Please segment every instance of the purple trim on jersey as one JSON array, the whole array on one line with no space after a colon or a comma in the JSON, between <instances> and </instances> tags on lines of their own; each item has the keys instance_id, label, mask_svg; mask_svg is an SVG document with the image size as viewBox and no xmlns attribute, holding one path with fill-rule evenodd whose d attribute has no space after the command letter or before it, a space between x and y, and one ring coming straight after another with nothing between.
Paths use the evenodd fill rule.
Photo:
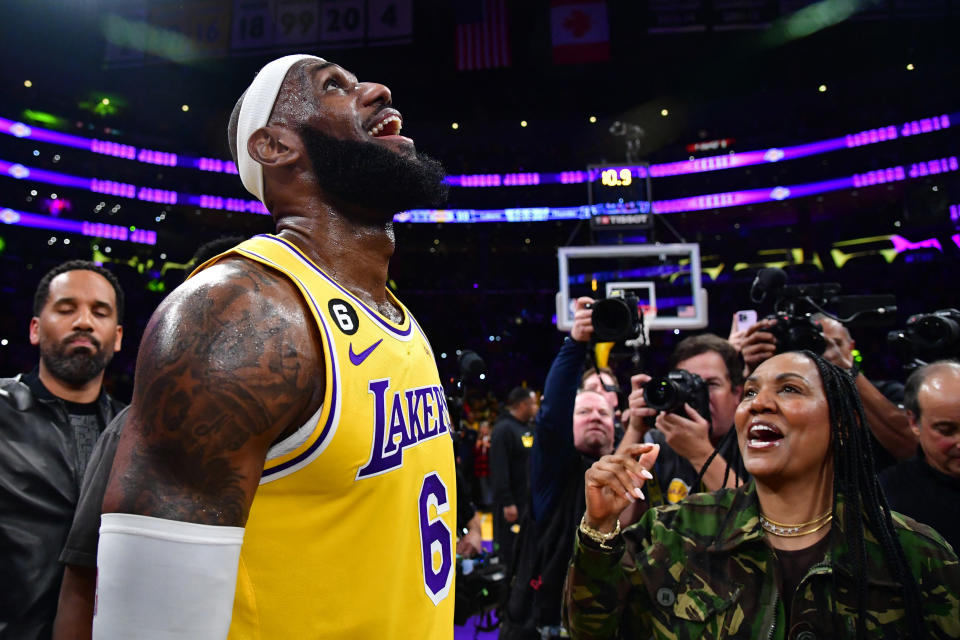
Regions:
<instances>
[{"instance_id":1,"label":"purple trim on jersey","mask_svg":"<svg viewBox=\"0 0 960 640\"><path fill-rule=\"evenodd\" d=\"M325 442L333 423L336 412L336 404L338 396L338 389L337 370L335 358L335 348L330 333L323 321L319 319L318 323L326 339L329 351L331 355L332 389L331 400L327 420L318 438L305 450L295 457L283 463L269 469L264 470L261 477L266 478L285 470L301 462L308 457ZM316 312L318 318L322 318L319 306L308 288L304 286L303 290L308 301ZM246 248L240 248L238 252L244 252L256 257L272 265L277 264L268 258ZM289 276L296 277L291 274L284 273Z\"/></svg>"},{"instance_id":2,"label":"purple trim on jersey","mask_svg":"<svg viewBox=\"0 0 960 640\"><path fill-rule=\"evenodd\" d=\"M309 260L304 258L296 247L291 243L278 237L265 234L260 234L254 237L260 237L280 243L290 249L307 266L321 276L345 295L350 297L354 302L361 306L367 311L369 316L375 320L382 328L402 337L408 336L412 330L413 326L412 321L406 330L399 330L381 318L377 312L364 303L326 274ZM405 310L406 315L411 315Z\"/></svg>"}]
</instances>

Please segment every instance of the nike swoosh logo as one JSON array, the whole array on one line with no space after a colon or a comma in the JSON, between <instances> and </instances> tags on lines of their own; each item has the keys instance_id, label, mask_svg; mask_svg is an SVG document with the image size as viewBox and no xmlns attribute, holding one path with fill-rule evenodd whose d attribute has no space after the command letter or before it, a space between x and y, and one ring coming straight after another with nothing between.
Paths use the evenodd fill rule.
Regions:
<instances>
[{"instance_id":1,"label":"nike swoosh logo","mask_svg":"<svg viewBox=\"0 0 960 640\"><path fill-rule=\"evenodd\" d=\"M382 338L358 354L353 352L352 343L350 343L348 350L350 360L353 365L358 366L363 363L376 348L382 343L383 339Z\"/></svg>"}]
</instances>

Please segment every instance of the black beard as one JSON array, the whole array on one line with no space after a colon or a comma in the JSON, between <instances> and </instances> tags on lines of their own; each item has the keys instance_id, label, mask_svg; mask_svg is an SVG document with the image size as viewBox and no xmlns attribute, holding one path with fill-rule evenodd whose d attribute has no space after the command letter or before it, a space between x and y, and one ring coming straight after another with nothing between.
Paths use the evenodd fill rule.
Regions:
<instances>
[{"instance_id":1,"label":"black beard","mask_svg":"<svg viewBox=\"0 0 960 640\"><path fill-rule=\"evenodd\" d=\"M101 344L91 336L86 336L93 344L96 350L92 352L85 349L78 350L71 354L66 353L69 347L67 343L78 336L70 335L62 342L55 344L47 344L41 345L41 358L44 364L54 377L68 384L77 386L82 385L97 377L108 365L113 356L113 352L103 349Z\"/></svg>"},{"instance_id":2,"label":"black beard","mask_svg":"<svg viewBox=\"0 0 960 640\"><path fill-rule=\"evenodd\" d=\"M445 202L449 188L444 181L445 171L440 162L422 153L399 154L376 143L333 138L305 126L298 130L312 163L318 184L324 192L345 203L385 214L391 220L393 214L410 209L438 207Z\"/></svg>"}]
</instances>

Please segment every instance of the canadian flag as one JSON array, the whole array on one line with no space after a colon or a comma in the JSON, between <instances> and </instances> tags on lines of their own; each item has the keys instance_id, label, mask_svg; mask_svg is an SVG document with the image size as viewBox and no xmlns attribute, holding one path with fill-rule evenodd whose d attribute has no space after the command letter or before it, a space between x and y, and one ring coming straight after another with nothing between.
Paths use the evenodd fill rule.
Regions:
<instances>
[{"instance_id":1,"label":"canadian flag","mask_svg":"<svg viewBox=\"0 0 960 640\"><path fill-rule=\"evenodd\" d=\"M610 57L609 26L607 12L607 4L605 0L551 0L551 30L553 50L553 60L555 64L570 64L608 61Z\"/></svg>"}]
</instances>

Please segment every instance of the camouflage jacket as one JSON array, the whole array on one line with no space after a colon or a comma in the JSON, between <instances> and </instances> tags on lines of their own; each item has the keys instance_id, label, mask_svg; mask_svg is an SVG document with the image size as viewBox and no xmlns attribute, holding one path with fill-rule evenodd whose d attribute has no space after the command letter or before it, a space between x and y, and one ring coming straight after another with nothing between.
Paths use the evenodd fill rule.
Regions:
<instances>
[{"instance_id":1,"label":"camouflage jacket","mask_svg":"<svg viewBox=\"0 0 960 640\"><path fill-rule=\"evenodd\" d=\"M752 481L739 489L692 495L681 503L649 510L637 524L627 529L610 552L579 535L564 594L564 621L573 638L689 639L712 638L789 638L797 640L836 637L831 613L835 606L845 630L839 637L855 637L856 594L851 592L854 583L844 561L847 550L838 518L834 518L833 541L824 559L811 566L793 595L789 630L779 590L779 570L759 524L755 486ZM929 638L960 638L960 568L957 557L934 530L894 513L894 525L920 589L924 618ZM884 564L881 546L867 531L867 631L870 638L905 638L905 621L900 589Z\"/></svg>"}]
</instances>

